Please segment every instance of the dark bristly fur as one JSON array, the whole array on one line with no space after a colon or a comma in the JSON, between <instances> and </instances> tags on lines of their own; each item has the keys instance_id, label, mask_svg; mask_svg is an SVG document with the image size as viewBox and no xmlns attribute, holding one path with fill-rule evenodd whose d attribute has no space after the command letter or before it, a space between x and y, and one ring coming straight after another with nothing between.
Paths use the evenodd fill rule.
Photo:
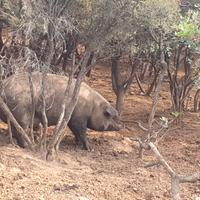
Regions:
<instances>
[{"instance_id":1,"label":"dark bristly fur","mask_svg":"<svg viewBox=\"0 0 200 200\"><path fill-rule=\"evenodd\" d=\"M98 93L87 85L86 83L82 83L77 104L73 112L70 120L68 124L69 127L75 136L77 142L81 142L85 149L89 149L88 148L87 142L85 134L88 127L89 128L98 131L115 130L119 130L120 127L117 120L118 116L118 113L115 108L112 107L109 102ZM31 115L32 109L30 89L29 84L28 77L28 73L19 73L8 78L3 82L4 90L3 97L11 111L21 126L25 129L29 128L31 121ZM46 107L46 112L48 120L49 125L56 125L58 119L61 112L61 106L64 96L64 92L66 88L67 81L67 77L53 74L48 74L46 81L45 95L47 108ZM41 111L42 105L42 101L40 96L41 92L41 87L42 74L38 72L34 72L32 75L34 89L36 110L35 109L34 127L37 128L42 120ZM23 142L19 136L13 128L14 133L18 142L22 147L24 146ZM4 117L2 111L0 114L1 119L6 122L5 115Z\"/></svg>"}]
</instances>

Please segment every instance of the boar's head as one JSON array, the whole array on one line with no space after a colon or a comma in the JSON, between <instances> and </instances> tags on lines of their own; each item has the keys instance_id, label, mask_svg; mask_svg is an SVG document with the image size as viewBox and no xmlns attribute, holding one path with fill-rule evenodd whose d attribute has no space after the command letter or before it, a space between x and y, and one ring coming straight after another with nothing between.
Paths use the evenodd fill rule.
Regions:
<instances>
[{"instance_id":1,"label":"boar's head","mask_svg":"<svg viewBox=\"0 0 200 200\"><path fill-rule=\"evenodd\" d=\"M106 102L105 104L105 102L100 105L101 106L96 106L93 110L92 114L88 122L88 128L98 131L117 131L121 129L122 127L122 125L119 120L119 115L117 110L108 103Z\"/></svg>"}]
</instances>

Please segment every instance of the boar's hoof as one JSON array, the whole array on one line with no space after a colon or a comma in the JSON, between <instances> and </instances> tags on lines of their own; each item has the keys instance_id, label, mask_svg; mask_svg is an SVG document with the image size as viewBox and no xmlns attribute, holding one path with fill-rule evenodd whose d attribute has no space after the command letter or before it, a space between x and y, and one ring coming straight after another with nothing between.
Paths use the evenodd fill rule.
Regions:
<instances>
[{"instance_id":1,"label":"boar's hoof","mask_svg":"<svg viewBox=\"0 0 200 200\"><path fill-rule=\"evenodd\" d=\"M23 148L27 148L28 146L28 145L24 139L20 136L15 137L13 139L17 142L15 142L19 147Z\"/></svg>"},{"instance_id":2,"label":"boar's hoof","mask_svg":"<svg viewBox=\"0 0 200 200\"><path fill-rule=\"evenodd\" d=\"M83 146L84 150L91 151L93 151L93 148L88 144L85 146Z\"/></svg>"},{"instance_id":3,"label":"boar's hoof","mask_svg":"<svg viewBox=\"0 0 200 200\"><path fill-rule=\"evenodd\" d=\"M87 141L83 141L85 142L78 140L76 140L76 145L80 147L85 150L90 151L92 151L92 149Z\"/></svg>"}]
</instances>

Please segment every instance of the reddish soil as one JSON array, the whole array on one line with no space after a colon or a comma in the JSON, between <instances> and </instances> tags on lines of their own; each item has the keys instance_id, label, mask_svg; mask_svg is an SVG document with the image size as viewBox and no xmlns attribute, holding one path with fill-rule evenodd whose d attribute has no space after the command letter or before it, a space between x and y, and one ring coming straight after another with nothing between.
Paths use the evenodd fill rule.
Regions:
<instances>
[{"instance_id":1,"label":"reddish soil","mask_svg":"<svg viewBox=\"0 0 200 200\"><path fill-rule=\"evenodd\" d=\"M133 84L126 96L124 110L122 119L130 129L117 132L111 132L99 133L92 131L88 131L88 139L94 150L90 152L82 150L74 145L73 136L68 135L62 144L59 156L61 162L47 162L42 159L40 155L36 155L26 150L14 147L8 143L7 135L3 124L0 125L1 130L0 139L0 199L9 200L27 200L31 199L38 200L141 200L170 200L170 177L162 166L155 166L148 168L144 166L156 160L154 156L151 152L145 151L143 159L138 159L138 144L129 138L143 134L135 121L140 121L145 127L151 107L151 97L146 97L141 95L138 88ZM200 113L187 112L183 115L180 125L173 125L165 136L159 141L158 146L161 153L176 172L183 174L191 174L195 172L200 172ZM97 66L90 79L89 84L103 95L114 105L115 97L111 89L110 71L108 67ZM159 101L156 117L159 119L160 116L170 117L170 102L169 89L166 82L163 86ZM194 183L192 184L183 184L181 188L181 196L183 200L200 200L200 183Z\"/></svg>"}]
</instances>

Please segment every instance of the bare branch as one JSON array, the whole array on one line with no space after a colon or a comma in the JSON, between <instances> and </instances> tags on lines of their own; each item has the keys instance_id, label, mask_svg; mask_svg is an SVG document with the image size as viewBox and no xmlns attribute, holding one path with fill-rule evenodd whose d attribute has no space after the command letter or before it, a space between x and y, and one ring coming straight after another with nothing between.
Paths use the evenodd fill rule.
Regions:
<instances>
[{"instance_id":1,"label":"bare branch","mask_svg":"<svg viewBox=\"0 0 200 200\"><path fill-rule=\"evenodd\" d=\"M26 141L29 147L29 148L33 150L33 146L31 141L23 129L16 120L13 115L10 111L8 107L3 100L1 96L0 99L0 107L4 113L7 117L7 119L9 119L15 127L24 140Z\"/></svg>"},{"instance_id":2,"label":"bare branch","mask_svg":"<svg viewBox=\"0 0 200 200\"><path fill-rule=\"evenodd\" d=\"M192 183L198 181L200 181L200 174L198 173L187 176L183 175L178 175L169 165L165 160L158 150L156 146L151 142L148 143L151 148L151 149L155 155L158 161L166 170L170 175L171 177L171 191L173 200L178 200L182 199L180 197L179 191L180 193L180 183L188 183L186 182Z\"/></svg>"},{"instance_id":3,"label":"bare branch","mask_svg":"<svg viewBox=\"0 0 200 200\"><path fill-rule=\"evenodd\" d=\"M151 142L149 142L149 147L150 145L151 149L154 153L156 157L159 161L165 168L170 175L171 177L175 177L176 175L175 171L171 168L160 153L155 145Z\"/></svg>"},{"instance_id":4,"label":"bare branch","mask_svg":"<svg viewBox=\"0 0 200 200\"><path fill-rule=\"evenodd\" d=\"M32 75L31 71L30 70L28 74L30 89L31 96L32 106L32 112L31 117L30 130L30 134L32 142L35 143L34 141L33 128L34 124L35 110L35 102L34 95L35 97L34 92L33 84Z\"/></svg>"},{"instance_id":5,"label":"bare branch","mask_svg":"<svg viewBox=\"0 0 200 200\"><path fill-rule=\"evenodd\" d=\"M192 183L198 181L200 181L200 173L195 173L197 174L188 175L190 176L179 175L178 178L181 184L182 183L186 183L187 182Z\"/></svg>"}]
</instances>

